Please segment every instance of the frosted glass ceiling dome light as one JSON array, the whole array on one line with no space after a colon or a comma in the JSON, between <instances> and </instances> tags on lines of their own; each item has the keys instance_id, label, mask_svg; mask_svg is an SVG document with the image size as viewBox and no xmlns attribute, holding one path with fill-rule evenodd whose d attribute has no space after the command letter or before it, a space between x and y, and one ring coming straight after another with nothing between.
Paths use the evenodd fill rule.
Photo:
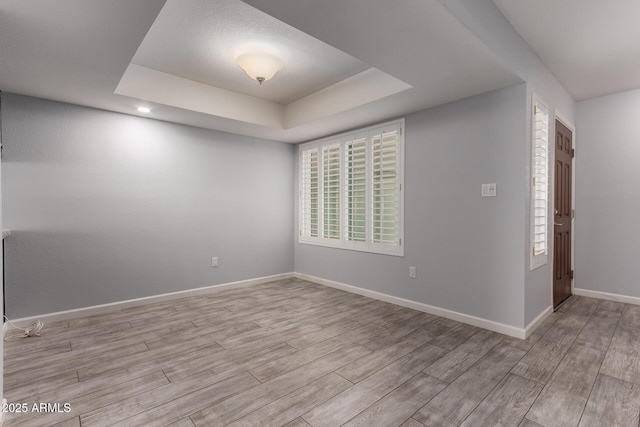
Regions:
<instances>
[{"instance_id":1,"label":"frosted glass ceiling dome light","mask_svg":"<svg viewBox=\"0 0 640 427\"><path fill-rule=\"evenodd\" d=\"M239 56L236 60L236 62L247 74L251 78L257 81L261 84L265 81L269 80L274 77L276 73L282 69L284 65L280 59L272 55L256 53L248 53Z\"/></svg>"}]
</instances>

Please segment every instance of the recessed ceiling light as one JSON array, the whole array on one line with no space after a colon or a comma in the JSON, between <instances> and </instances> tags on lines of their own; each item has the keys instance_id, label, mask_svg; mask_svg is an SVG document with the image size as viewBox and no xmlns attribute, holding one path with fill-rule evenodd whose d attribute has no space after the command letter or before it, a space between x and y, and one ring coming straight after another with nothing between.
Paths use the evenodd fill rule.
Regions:
<instances>
[{"instance_id":1,"label":"recessed ceiling light","mask_svg":"<svg viewBox=\"0 0 640 427\"><path fill-rule=\"evenodd\" d=\"M237 65L241 67L247 74L251 78L257 81L261 84L265 81L269 80L274 77L274 75L282 69L284 64L280 59L272 55L257 53L248 53L241 55L236 59Z\"/></svg>"},{"instance_id":2,"label":"recessed ceiling light","mask_svg":"<svg viewBox=\"0 0 640 427\"><path fill-rule=\"evenodd\" d=\"M148 107L140 106L138 107L137 108L138 112L145 113L150 113L151 109Z\"/></svg>"}]
</instances>

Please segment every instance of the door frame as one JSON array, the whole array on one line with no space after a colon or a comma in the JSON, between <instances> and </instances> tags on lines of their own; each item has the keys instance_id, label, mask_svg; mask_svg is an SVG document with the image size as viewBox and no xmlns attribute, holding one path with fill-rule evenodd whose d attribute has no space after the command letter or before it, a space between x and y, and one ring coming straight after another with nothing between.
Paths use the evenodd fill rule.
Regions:
<instances>
[{"instance_id":1,"label":"door frame","mask_svg":"<svg viewBox=\"0 0 640 427\"><path fill-rule=\"evenodd\" d=\"M572 132L572 149L576 150L576 127L567 117L558 110L554 108L553 133L553 141L555 141L556 123L556 120L561 122L565 126ZM555 210L555 168L551 167L555 162L555 149L550 151L551 156L550 167L550 174L554 185L550 187L550 206L549 215L553 220L553 213ZM553 239L549 239L553 249L550 255L551 266L550 271L550 283L549 287L551 306L553 306L553 267L555 251L555 246L553 243ZM571 265L575 273L575 216L571 220ZM572 159L571 210L575 210L575 184L576 186L575 173L576 157L574 156ZM575 274L571 281L571 293L574 294L575 284ZM555 147L555 142L553 142L553 146Z\"/></svg>"}]
</instances>

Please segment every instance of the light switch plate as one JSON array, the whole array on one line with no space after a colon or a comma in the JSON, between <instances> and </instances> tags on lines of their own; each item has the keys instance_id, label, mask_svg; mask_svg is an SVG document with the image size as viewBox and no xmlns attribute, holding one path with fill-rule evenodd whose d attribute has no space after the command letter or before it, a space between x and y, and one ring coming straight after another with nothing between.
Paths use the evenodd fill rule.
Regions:
<instances>
[{"instance_id":1,"label":"light switch plate","mask_svg":"<svg viewBox=\"0 0 640 427\"><path fill-rule=\"evenodd\" d=\"M486 184L482 184L482 189L481 193L482 197L496 197L497 193L496 183L490 183Z\"/></svg>"}]
</instances>

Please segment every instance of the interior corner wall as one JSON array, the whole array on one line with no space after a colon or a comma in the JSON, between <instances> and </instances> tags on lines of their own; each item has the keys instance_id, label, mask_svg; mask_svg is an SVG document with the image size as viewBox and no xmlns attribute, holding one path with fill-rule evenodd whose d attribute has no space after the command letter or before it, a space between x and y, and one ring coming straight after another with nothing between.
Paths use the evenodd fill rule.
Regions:
<instances>
[{"instance_id":1,"label":"interior corner wall","mask_svg":"<svg viewBox=\"0 0 640 427\"><path fill-rule=\"evenodd\" d=\"M571 96L539 58L533 50L512 26L491 0L438 0L488 47L495 56L524 80L527 84L527 94L525 124L527 131L526 143L528 144L527 159L523 164L527 171L524 184L529 192L530 186L531 138L532 97L534 93L550 108L551 118L550 135L555 135L554 115L560 115L567 121L566 125L575 125L575 102ZM530 270L530 196L527 196L524 214L527 226L523 229L525 240L521 252L525 260L524 278L525 282L524 307L524 324L527 325L552 305L552 272L553 248L551 244L548 263L534 270ZM550 211L549 222L553 219Z\"/></svg>"},{"instance_id":2,"label":"interior corner wall","mask_svg":"<svg viewBox=\"0 0 640 427\"><path fill-rule=\"evenodd\" d=\"M4 154L2 161L2 186L4 226L13 232L5 242L7 316L17 318L143 297L293 271L293 207L294 145L262 140L28 97L4 93L2 109ZM219 256L219 268L211 267L211 256Z\"/></svg>"},{"instance_id":3,"label":"interior corner wall","mask_svg":"<svg viewBox=\"0 0 640 427\"><path fill-rule=\"evenodd\" d=\"M405 257L398 257L345 250L295 243L295 271L438 307L520 328L523 324L524 260L521 249L524 245L525 162L526 152L524 119L526 102L526 84L518 85L466 99L406 116L405 143L405 200L404 227ZM481 198L481 183L497 183L497 198ZM417 279L409 278L409 266L417 266Z\"/></svg>"},{"instance_id":4,"label":"interior corner wall","mask_svg":"<svg viewBox=\"0 0 640 427\"><path fill-rule=\"evenodd\" d=\"M638 217L640 213L640 121L638 117L640 110L640 89L626 92L584 100L577 103L578 146L576 150L576 175L575 264L576 270L575 287L587 290L640 298L640 269L638 262L640 247Z\"/></svg>"}]
</instances>

